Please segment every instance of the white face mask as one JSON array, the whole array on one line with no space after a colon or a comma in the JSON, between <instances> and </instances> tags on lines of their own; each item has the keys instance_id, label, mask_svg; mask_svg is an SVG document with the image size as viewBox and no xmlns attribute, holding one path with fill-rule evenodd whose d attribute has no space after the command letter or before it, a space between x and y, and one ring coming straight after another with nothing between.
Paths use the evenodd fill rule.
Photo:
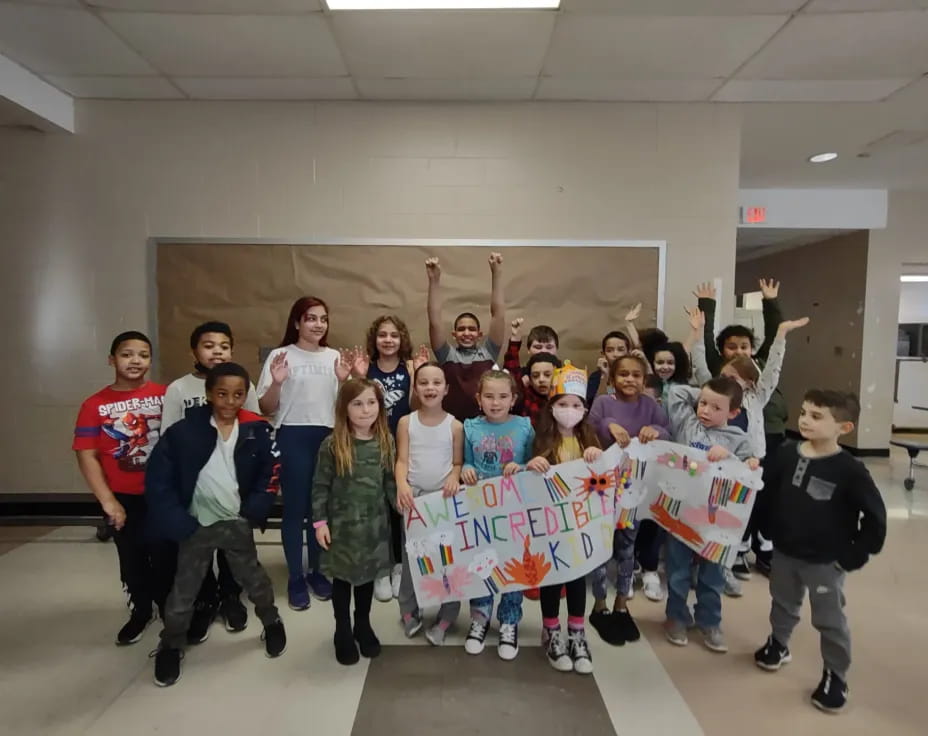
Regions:
<instances>
[{"instance_id":1,"label":"white face mask","mask_svg":"<svg viewBox=\"0 0 928 736\"><path fill-rule=\"evenodd\" d=\"M552 413L556 421L559 425L569 429L574 427L581 422L586 412L581 408L554 406L552 409Z\"/></svg>"}]
</instances>

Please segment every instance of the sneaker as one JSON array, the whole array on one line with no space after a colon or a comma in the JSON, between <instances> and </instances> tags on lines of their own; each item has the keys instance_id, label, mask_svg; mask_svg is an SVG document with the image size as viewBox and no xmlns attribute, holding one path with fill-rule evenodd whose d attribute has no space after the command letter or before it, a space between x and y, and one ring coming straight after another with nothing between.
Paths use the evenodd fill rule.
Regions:
<instances>
[{"instance_id":1,"label":"sneaker","mask_svg":"<svg viewBox=\"0 0 928 736\"><path fill-rule=\"evenodd\" d=\"M731 569L725 568L723 573L724 577L724 584L723 591L726 596L737 598L742 596L743 592L741 582L733 573Z\"/></svg>"},{"instance_id":2,"label":"sneaker","mask_svg":"<svg viewBox=\"0 0 928 736\"><path fill-rule=\"evenodd\" d=\"M635 596L635 590L634 581L633 583L629 590L626 600L629 601L633 600Z\"/></svg>"},{"instance_id":3,"label":"sneaker","mask_svg":"<svg viewBox=\"0 0 928 736\"><path fill-rule=\"evenodd\" d=\"M485 645L485 641L489 624L472 618L470 629L465 641L465 649L467 653L474 655L479 655L484 651Z\"/></svg>"},{"instance_id":4,"label":"sneaker","mask_svg":"<svg viewBox=\"0 0 928 736\"><path fill-rule=\"evenodd\" d=\"M237 595L230 595L221 601L219 607L219 616L223 619L225 628L228 632L235 633L243 631L247 626L248 615L247 610Z\"/></svg>"},{"instance_id":5,"label":"sneaker","mask_svg":"<svg viewBox=\"0 0 928 736\"><path fill-rule=\"evenodd\" d=\"M385 575L375 580L373 593L376 600L380 602L387 602L393 600L393 594L390 575Z\"/></svg>"},{"instance_id":6,"label":"sneaker","mask_svg":"<svg viewBox=\"0 0 928 736\"><path fill-rule=\"evenodd\" d=\"M116 638L116 642L117 646L125 646L133 644L139 641L143 636L147 628L154 619L150 609L147 614L133 612L127 622L119 631Z\"/></svg>"},{"instance_id":7,"label":"sneaker","mask_svg":"<svg viewBox=\"0 0 928 736\"><path fill-rule=\"evenodd\" d=\"M636 578L640 578L643 573L643 569L640 562L638 560L634 560L633 575Z\"/></svg>"},{"instance_id":8,"label":"sneaker","mask_svg":"<svg viewBox=\"0 0 928 736\"><path fill-rule=\"evenodd\" d=\"M265 643L266 656L270 658L276 658L285 652L287 639L283 623L279 618L270 625L265 626L261 636Z\"/></svg>"},{"instance_id":9,"label":"sneaker","mask_svg":"<svg viewBox=\"0 0 928 736\"><path fill-rule=\"evenodd\" d=\"M687 626L681 622L671 619L666 619L663 625L665 636L669 642L677 646L686 646L688 643Z\"/></svg>"},{"instance_id":10,"label":"sneaker","mask_svg":"<svg viewBox=\"0 0 928 736\"><path fill-rule=\"evenodd\" d=\"M335 650L336 659L338 663L346 666L357 664L360 659L358 649L349 623L345 622L344 624L336 624L336 629L333 641Z\"/></svg>"},{"instance_id":11,"label":"sneaker","mask_svg":"<svg viewBox=\"0 0 928 736\"><path fill-rule=\"evenodd\" d=\"M404 633L407 638L413 638L422 628L422 621L419 615L408 615L403 617L402 621L404 629Z\"/></svg>"},{"instance_id":12,"label":"sneaker","mask_svg":"<svg viewBox=\"0 0 928 736\"><path fill-rule=\"evenodd\" d=\"M515 659L519 652L518 639L518 624L500 624L498 646L498 654L500 658L506 661L510 661Z\"/></svg>"},{"instance_id":13,"label":"sneaker","mask_svg":"<svg viewBox=\"0 0 928 736\"><path fill-rule=\"evenodd\" d=\"M572 661L573 670L579 674L592 674L593 670L592 659L586 639L584 630L580 629L578 630L569 630L568 635L568 644L569 656Z\"/></svg>"},{"instance_id":14,"label":"sneaker","mask_svg":"<svg viewBox=\"0 0 928 736\"><path fill-rule=\"evenodd\" d=\"M300 579L288 581L288 604L291 609L295 611L304 611L310 608L311 600L305 579Z\"/></svg>"},{"instance_id":15,"label":"sneaker","mask_svg":"<svg viewBox=\"0 0 928 736\"><path fill-rule=\"evenodd\" d=\"M755 664L760 668L771 672L779 670L783 665L791 662L791 655L787 647L781 645L772 635L767 638L766 644L755 652L754 657Z\"/></svg>"},{"instance_id":16,"label":"sneaker","mask_svg":"<svg viewBox=\"0 0 928 736\"><path fill-rule=\"evenodd\" d=\"M726 653L729 647L725 641L723 633L719 627L700 628L703 635L703 643L709 650L718 653Z\"/></svg>"},{"instance_id":17,"label":"sneaker","mask_svg":"<svg viewBox=\"0 0 928 736\"><path fill-rule=\"evenodd\" d=\"M659 574L653 571L643 572L642 579L642 586L645 597L652 601L657 602L662 601L664 597L663 589L661 583Z\"/></svg>"},{"instance_id":18,"label":"sneaker","mask_svg":"<svg viewBox=\"0 0 928 736\"><path fill-rule=\"evenodd\" d=\"M443 626L439 623L436 623L425 632L425 637L430 644L437 647L444 645L448 627Z\"/></svg>"},{"instance_id":19,"label":"sneaker","mask_svg":"<svg viewBox=\"0 0 928 736\"><path fill-rule=\"evenodd\" d=\"M824 669L821 681L811 697L812 704L823 711L831 713L838 713L845 707L849 692L847 685L843 680L830 670Z\"/></svg>"},{"instance_id":20,"label":"sneaker","mask_svg":"<svg viewBox=\"0 0 928 736\"><path fill-rule=\"evenodd\" d=\"M536 601L540 599L540 588L532 588L524 591L524 597L529 600Z\"/></svg>"},{"instance_id":21,"label":"sneaker","mask_svg":"<svg viewBox=\"0 0 928 736\"><path fill-rule=\"evenodd\" d=\"M752 576L748 562L746 553L742 552L736 556L736 560L731 570L733 574L738 580L749 581Z\"/></svg>"},{"instance_id":22,"label":"sneaker","mask_svg":"<svg viewBox=\"0 0 928 736\"><path fill-rule=\"evenodd\" d=\"M162 687L168 687L176 683L181 674L181 668L180 663L184 653L178 649L166 647L159 647L155 652L154 681L157 686Z\"/></svg>"},{"instance_id":23,"label":"sneaker","mask_svg":"<svg viewBox=\"0 0 928 736\"><path fill-rule=\"evenodd\" d=\"M202 643L208 638L210 627L215 619L217 611L217 607L211 603L196 601L192 618L187 633L187 643L190 645L196 645Z\"/></svg>"},{"instance_id":24,"label":"sneaker","mask_svg":"<svg viewBox=\"0 0 928 736\"><path fill-rule=\"evenodd\" d=\"M107 522L109 521L105 521L97 527L96 534L96 539L101 542L105 542L112 538L113 536L114 527Z\"/></svg>"},{"instance_id":25,"label":"sneaker","mask_svg":"<svg viewBox=\"0 0 928 736\"><path fill-rule=\"evenodd\" d=\"M381 652L381 645L368 620L364 621L356 621L353 632L354 638L357 642L362 656L369 659L376 658Z\"/></svg>"},{"instance_id":26,"label":"sneaker","mask_svg":"<svg viewBox=\"0 0 928 736\"><path fill-rule=\"evenodd\" d=\"M542 646L545 647L547 658L550 665L556 670L560 672L569 672L573 669L573 665L562 632L560 628L555 629L543 628L542 637Z\"/></svg>"},{"instance_id":27,"label":"sneaker","mask_svg":"<svg viewBox=\"0 0 928 736\"><path fill-rule=\"evenodd\" d=\"M620 635L614 623L615 619L611 611L605 609L600 611L593 610L589 617L590 623L604 641L614 646L620 646L624 645L625 641Z\"/></svg>"},{"instance_id":28,"label":"sneaker","mask_svg":"<svg viewBox=\"0 0 928 736\"><path fill-rule=\"evenodd\" d=\"M764 576L769 578L771 570L772 551L761 551L756 553L755 562L755 569Z\"/></svg>"},{"instance_id":29,"label":"sneaker","mask_svg":"<svg viewBox=\"0 0 928 736\"><path fill-rule=\"evenodd\" d=\"M617 630L617 635L625 642L634 642L640 640L640 631L630 613L626 610L622 611L613 611L611 616L613 629Z\"/></svg>"},{"instance_id":30,"label":"sneaker","mask_svg":"<svg viewBox=\"0 0 928 736\"><path fill-rule=\"evenodd\" d=\"M399 594L402 577L402 564L396 564L392 569L390 577L392 596L397 599L399 598Z\"/></svg>"},{"instance_id":31,"label":"sneaker","mask_svg":"<svg viewBox=\"0 0 928 736\"><path fill-rule=\"evenodd\" d=\"M306 579L310 591L313 597L320 601L327 601L331 599L332 595L332 583L323 575L319 571L314 571L307 574Z\"/></svg>"}]
</instances>

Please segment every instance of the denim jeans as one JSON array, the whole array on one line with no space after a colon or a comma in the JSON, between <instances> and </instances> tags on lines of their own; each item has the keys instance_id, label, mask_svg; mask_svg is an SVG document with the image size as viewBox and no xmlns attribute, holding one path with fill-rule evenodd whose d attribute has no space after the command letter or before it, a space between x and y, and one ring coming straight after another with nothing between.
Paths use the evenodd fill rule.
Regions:
<instances>
[{"instance_id":1,"label":"denim jeans","mask_svg":"<svg viewBox=\"0 0 928 736\"><path fill-rule=\"evenodd\" d=\"M709 628L721 626L721 596L724 585L724 578L722 566L699 557L697 553L675 538L668 535L666 558L666 567L668 586L668 595L666 607L666 617L689 626L694 620L687 605L687 598L692 585L691 565L695 563L698 567L696 591L695 624L701 628Z\"/></svg>"}]
</instances>

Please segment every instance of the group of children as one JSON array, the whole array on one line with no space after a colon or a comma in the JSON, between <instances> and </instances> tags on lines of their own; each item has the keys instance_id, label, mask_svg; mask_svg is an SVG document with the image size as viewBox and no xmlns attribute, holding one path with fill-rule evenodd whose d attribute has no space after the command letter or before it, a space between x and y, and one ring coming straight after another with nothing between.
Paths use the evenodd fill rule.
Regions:
<instances>
[{"instance_id":1,"label":"group of children","mask_svg":"<svg viewBox=\"0 0 928 736\"><path fill-rule=\"evenodd\" d=\"M409 570L401 517L423 493L453 495L485 478L522 472L546 473L551 465L581 458L592 463L608 445L668 439L705 450L711 462L734 456L755 470L764 462L765 488L745 539L745 552L754 537L757 569L770 573L772 634L754 657L759 667L773 671L790 659L788 644L807 587L820 634L826 670L812 700L822 710L839 711L846 701L849 645L842 588L845 572L862 566L882 545L886 528L884 504L866 469L837 445L858 418L859 406L854 396L834 391L809 391L798 423L804 442L783 444L782 404L771 407L789 333L809 320L783 321L776 306L777 283L762 282L767 340L755 354L753 332L736 324L712 335L713 291L700 285L687 341L674 344L659 330L634 330L638 307L626 315L625 331L610 331L602 340L602 358L593 376L558 356L558 334L546 325L528 331L528 364L521 366L521 319L513 320L502 368L497 363L506 331L501 254L491 253L491 322L485 336L475 313L457 315L449 340L442 320L441 269L437 258L427 259L429 336L435 362L424 345L414 352L406 324L396 315L378 316L368 331L366 347L339 351L327 346L329 310L321 298L303 297L292 307L281 344L266 360L255 390L245 369L231 361L232 331L222 323L201 324L190 337L195 369L166 388L146 380L152 346L142 333L124 333L114 340L110 358L117 380L83 403L73 441L81 470L114 528L122 579L131 600L131 618L117 635L117 644L138 642L158 607L165 624L155 661L155 683L164 686L177 682L184 646L204 641L217 614L231 632L244 630L248 616L239 598L242 585L257 609L268 656L281 655L287 642L267 575L258 561L251 528L264 525L279 487L283 498L282 539L289 575L287 590L290 609L307 610L312 598L333 601L335 658L346 666L380 653L380 643L370 623L371 600L397 599L404 633L411 638L425 628ZM643 592L651 601L664 599L658 568L663 551L667 588L665 635L671 643L684 646L694 625L711 651L727 651L722 628L722 594L740 595L738 580L751 574L743 555L731 570L702 558L651 522L614 532L617 597L609 610L605 565L591 575L595 603L588 620L605 641L616 646L641 638L629 609L637 563L641 567ZM585 632L587 580L581 577L569 583L472 599L465 650L474 656L483 652L496 603L499 657L508 661L517 657L524 597L540 599L545 657L556 670L589 674L594 670ZM460 601L443 604L424 636L439 647L460 613ZM559 617L562 596L568 611L566 637ZM686 602L695 587L695 610Z\"/></svg>"}]
</instances>

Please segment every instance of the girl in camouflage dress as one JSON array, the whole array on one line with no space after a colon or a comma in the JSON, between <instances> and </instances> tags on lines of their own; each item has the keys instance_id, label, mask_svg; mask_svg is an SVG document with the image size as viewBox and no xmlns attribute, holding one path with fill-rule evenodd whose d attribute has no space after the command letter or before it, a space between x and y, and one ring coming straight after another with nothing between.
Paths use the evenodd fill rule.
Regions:
<instances>
[{"instance_id":1,"label":"girl in camouflage dress","mask_svg":"<svg viewBox=\"0 0 928 736\"><path fill-rule=\"evenodd\" d=\"M387 503L395 501L396 487L393 472L395 454L394 443L388 427L383 393L376 383L365 378L355 378L344 383L338 393L333 433L321 444L315 473L312 496L316 538L323 550L321 566L324 573L333 579L333 606L336 626L334 640L336 658L339 663L349 665L359 662L359 654L372 659L380 654L380 643L369 622L374 580L390 562L390 525ZM355 603L353 628L351 623L350 608L352 589Z\"/></svg>"}]
</instances>

